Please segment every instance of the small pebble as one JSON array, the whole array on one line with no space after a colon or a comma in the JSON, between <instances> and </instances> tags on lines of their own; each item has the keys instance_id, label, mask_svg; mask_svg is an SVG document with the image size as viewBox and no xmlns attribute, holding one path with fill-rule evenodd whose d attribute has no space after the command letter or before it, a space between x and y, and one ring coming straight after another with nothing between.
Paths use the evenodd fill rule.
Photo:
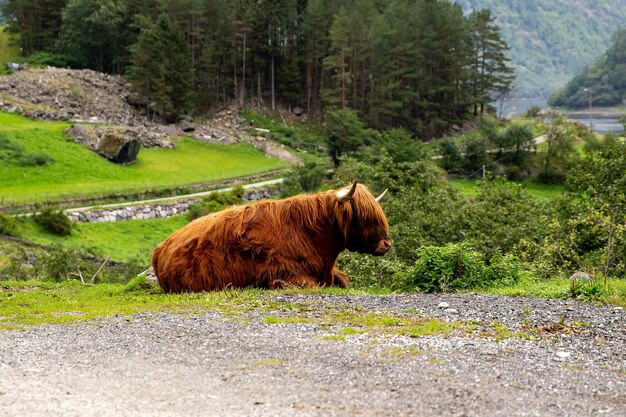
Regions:
<instances>
[{"instance_id":1,"label":"small pebble","mask_svg":"<svg viewBox=\"0 0 626 417\"><path fill-rule=\"evenodd\" d=\"M568 358L572 355L571 354L570 352L560 351L555 354L560 358L564 358L562 359Z\"/></svg>"},{"instance_id":2,"label":"small pebble","mask_svg":"<svg viewBox=\"0 0 626 417\"><path fill-rule=\"evenodd\" d=\"M448 308L449 307L449 303L445 302L440 302L442 303L439 303L438 307L444 309Z\"/></svg>"}]
</instances>

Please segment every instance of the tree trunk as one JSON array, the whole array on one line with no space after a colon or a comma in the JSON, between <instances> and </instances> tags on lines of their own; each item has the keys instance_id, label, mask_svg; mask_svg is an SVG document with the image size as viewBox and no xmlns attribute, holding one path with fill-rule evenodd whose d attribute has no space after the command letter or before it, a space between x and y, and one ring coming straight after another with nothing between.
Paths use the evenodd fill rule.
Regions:
<instances>
[{"instance_id":1,"label":"tree trunk","mask_svg":"<svg viewBox=\"0 0 626 417\"><path fill-rule=\"evenodd\" d=\"M275 58L273 54L272 53L271 64L271 103L272 111L275 111L276 107L275 102Z\"/></svg>"}]
</instances>

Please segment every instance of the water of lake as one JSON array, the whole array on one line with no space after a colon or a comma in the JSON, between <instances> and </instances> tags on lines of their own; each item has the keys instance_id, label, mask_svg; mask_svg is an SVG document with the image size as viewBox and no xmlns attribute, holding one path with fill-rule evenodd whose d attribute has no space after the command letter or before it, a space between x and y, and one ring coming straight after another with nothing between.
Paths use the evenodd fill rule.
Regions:
<instances>
[{"instance_id":1,"label":"water of lake","mask_svg":"<svg viewBox=\"0 0 626 417\"><path fill-rule=\"evenodd\" d=\"M622 131L623 127L620 123L618 118L594 118L591 120L587 117L569 116L568 118L571 120L580 122L588 126L592 125L594 130L600 133L616 132L617 133Z\"/></svg>"},{"instance_id":2,"label":"water of lake","mask_svg":"<svg viewBox=\"0 0 626 417\"><path fill-rule=\"evenodd\" d=\"M538 106L543 109L547 107L547 99L536 98L538 99L512 99L505 101L500 110L499 103L494 103L500 115L507 117L515 117L523 114L532 106ZM611 118L594 118L591 120L594 130L600 133L616 132L620 132L624 129L616 116ZM588 126L590 125L590 120L588 116L569 116L568 119L580 122Z\"/></svg>"}]
</instances>

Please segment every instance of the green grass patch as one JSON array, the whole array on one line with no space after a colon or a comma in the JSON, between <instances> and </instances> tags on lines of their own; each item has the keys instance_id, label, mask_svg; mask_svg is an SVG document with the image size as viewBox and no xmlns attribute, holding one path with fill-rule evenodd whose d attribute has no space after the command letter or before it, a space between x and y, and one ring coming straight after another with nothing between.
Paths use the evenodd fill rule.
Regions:
<instances>
[{"instance_id":1,"label":"green grass patch","mask_svg":"<svg viewBox=\"0 0 626 417\"><path fill-rule=\"evenodd\" d=\"M280 324L303 323L309 323L313 322L313 319L305 317L293 316L287 317L265 316L263 319L264 322L270 324Z\"/></svg>"},{"instance_id":2,"label":"green grass patch","mask_svg":"<svg viewBox=\"0 0 626 417\"><path fill-rule=\"evenodd\" d=\"M521 183L528 193L535 197L542 199L550 199L558 197L562 195L567 191L565 186L556 184L552 185L541 184L536 182L529 181L527 182ZM480 181L472 179L452 179L448 181L460 190L465 195L474 196L479 193L480 185Z\"/></svg>"},{"instance_id":3,"label":"green grass patch","mask_svg":"<svg viewBox=\"0 0 626 417\"><path fill-rule=\"evenodd\" d=\"M606 286L602 280L590 284L590 288L599 289L588 294L584 292L584 288L577 294L572 294L572 281L565 278L540 279L531 277L527 277L520 280L515 284L508 286L498 286L474 291L499 295L520 296L524 296L546 298L577 298L583 301L589 301L600 304L606 304L626 307L626 280L622 279L607 279Z\"/></svg>"},{"instance_id":4,"label":"green grass patch","mask_svg":"<svg viewBox=\"0 0 626 417\"><path fill-rule=\"evenodd\" d=\"M166 294L146 290L134 282L127 285L113 284L84 285L75 280L59 284L40 282L17 283L13 282L0 282L0 330L13 329L43 324L59 324L78 323L118 315L127 315L142 312L154 312L195 313L210 310L223 312L256 310L261 311L273 309L273 304L262 299L257 290L228 291L204 293Z\"/></svg>"},{"instance_id":5,"label":"green grass patch","mask_svg":"<svg viewBox=\"0 0 626 417\"><path fill-rule=\"evenodd\" d=\"M251 125L250 133L254 135L266 137L287 146L298 156L306 161L314 162L317 164L326 164L330 163L330 159L326 150L328 146L325 135L322 128L316 124L304 122L295 122L288 126L284 125L279 115L275 116L265 113L260 113L250 108L244 110L243 116ZM263 132L255 130L256 127L270 132Z\"/></svg>"},{"instance_id":6,"label":"green grass patch","mask_svg":"<svg viewBox=\"0 0 626 417\"><path fill-rule=\"evenodd\" d=\"M113 163L69 139L64 132L69 127L69 123L33 121L17 115L0 113L0 133L6 136L11 142L19 144L29 154L46 154L55 161L45 166L17 166L10 164L0 164L0 196L6 204L14 202L19 204L80 197L93 197L119 193L126 193L204 183L260 173L289 166L286 162L267 157L261 152L247 144L226 145L200 142L187 138L179 138L176 149L142 148L136 161L128 166Z\"/></svg>"},{"instance_id":7,"label":"green grass patch","mask_svg":"<svg viewBox=\"0 0 626 417\"><path fill-rule=\"evenodd\" d=\"M149 265L152 250L172 233L187 224L187 218L182 214L164 219L132 220L115 222L99 223L75 223L71 236L58 236L46 231L29 218L20 218L17 222L19 236L24 240L44 245L60 245L66 248L88 250L102 257L108 256L112 259L123 262L134 259Z\"/></svg>"},{"instance_id":8,"label":"green grass patch","mask_svg":"<svg viewBox=\"0 0 626 417\"><path fill-rule=\"evenodd\" d=\"M421 337L433 335L441 335L448 336L453 330L462 326L462 323L458 322L449 322L437 319L424 319L402 329L400 333L413 337Z\"/></svg>"}]
</instances>

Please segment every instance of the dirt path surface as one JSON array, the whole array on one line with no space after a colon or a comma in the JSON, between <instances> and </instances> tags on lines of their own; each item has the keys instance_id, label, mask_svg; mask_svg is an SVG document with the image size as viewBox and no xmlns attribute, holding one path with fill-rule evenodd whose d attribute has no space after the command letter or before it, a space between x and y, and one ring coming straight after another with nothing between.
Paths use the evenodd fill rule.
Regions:
<instances>
[{"instance_id":1,"label":"dirt path surface","mask_svg":"<svg viewBox=\"0 0 626 417\"><path fill-rule=\"evenodd\" d=\"M626 313L620 308L594 306L579 302L479 295L410 295L374 296L284 295L270 293L261 297L261 302L280 307L275 311L218 313L212 311L183 315L160 313L111 318L76 326L42 326L29 330L0 332L0 416L626 416ZM442 326L443 320L453 324L453 330L418 336L416 322Z\"/></svg>"}]
</instances>

